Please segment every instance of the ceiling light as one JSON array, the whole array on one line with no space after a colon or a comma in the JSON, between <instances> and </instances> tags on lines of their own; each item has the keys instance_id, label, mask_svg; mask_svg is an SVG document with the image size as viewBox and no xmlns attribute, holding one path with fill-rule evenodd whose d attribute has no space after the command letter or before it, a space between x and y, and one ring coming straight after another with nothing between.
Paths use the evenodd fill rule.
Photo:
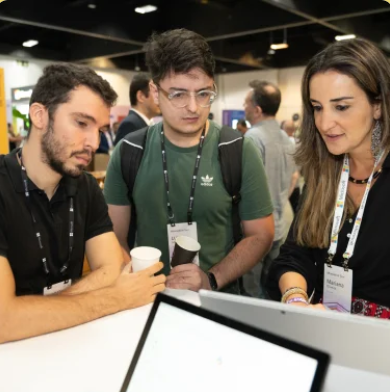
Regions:
<instances>
[{"instance_id":1,"label":"ceiling light","mask_svg":"<svg viewBox=\"0 0 390 392\"><path fill-rule=\"evenodd\" d=\"M269 49L267 53L269 54L267 55L274 55L275 54L275 50L273 49Z\"/></svg>"},{"instance_id":2,"label":"ceiling light","mask_svg":"<svg viewBox=\"0 0 390 392\"><path fill-rule=\"evenodd\" d=\"M157 9L157 7L153 5L146 5L144 6L135 8L135 12L142 14L144 14L156 11Z\"/></svg>"},{"instance_id":3,"label":"ceiling light","mask_svg":"<svg viewBox=\"0 0 390 392\"><path fill-rule=\"evenodd\" d=\"M286 49L290 46L288 44L284 42L285 43L271 44L270 47L273 51L274 50Z\"/></svg>"},{"instance_id":4,"label":"ceiling light","mask_svg":"<svg viewBox=\"0 0 390 392\"><path fill-rule=\"evenodd\" d=\"M23 46L26 47L30 48L34 46L38 45L39 42L36 40L28 40L24 42L23 41Z\"/></svg>"},{"instance_id":5,"label":"ceiling light","mask_svg":"<svg viewBox=\"0 0 390 392\"><path fill-rule=\"evenodd\" d=\"M96 9L97 7L95 3L89 3L88 6L88 8L92 9Z\"/></svg>"},{"instance_id":6,"label":"ceiling light","mask_svg":"<svg viewBox=\"0 0 390 392\"><path fill-rule=\"evenodd\" d=\"M338 41L354 39L356 38L356 35L352 34L347 34L349 35L341 35L335 36L335 39Z\"/></svg>"},{"instance_id":7,"label":"ceiling light","mask_svg":"<svg viewBox=\"0 0 390 392\"><path fill-rule=\"evenodd\" d=\"M273 43L273 36L271 31L271 40L270 49L272 50L276 50L287 49L289 46L287 42L287 29L284 29L284 35L283 42L275 43Z\"/></svg>"}]
</instances>

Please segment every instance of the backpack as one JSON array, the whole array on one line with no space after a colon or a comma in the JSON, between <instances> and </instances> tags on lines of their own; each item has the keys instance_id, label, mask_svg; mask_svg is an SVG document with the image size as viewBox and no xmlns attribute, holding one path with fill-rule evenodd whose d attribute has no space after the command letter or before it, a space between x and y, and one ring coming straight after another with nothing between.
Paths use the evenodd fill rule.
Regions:
<instances>
[{"instance_id":1,"label":"backpack","mask_svg":"<svg viewBox=\"0 0 390 392\"><path fill-rule=\"evenodd\" d=\"M241 200L240 192L242 179L242 156L243 136L238 132L227 126L223 126L220 133L220 138L218 146L221 171L225 188L232 198L232 213L233 233L234 243L237 244L242 238L242 233L239 212L239 204ZM146 127L135 132L129 134L124 138L120 148L122 176L128 188L128 195L131 205L131 221L127 241L131 250L134 247L136 231L136 211L132 196L135 181L145 149L149 128Z\"/></svg>"}]
</instances>

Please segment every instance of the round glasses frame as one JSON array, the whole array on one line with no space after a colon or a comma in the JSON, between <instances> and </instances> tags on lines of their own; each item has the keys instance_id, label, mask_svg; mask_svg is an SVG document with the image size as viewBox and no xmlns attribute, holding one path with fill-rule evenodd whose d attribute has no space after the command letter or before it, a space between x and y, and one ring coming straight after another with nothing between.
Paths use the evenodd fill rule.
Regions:
<instances>
[{"instance_id":1,"label":"round glasses frame","mask_svg":"<svg viewBox=\"0 0 390 392\"><path fill-rule=\"evenodd\" d=\"M197 105L203 108L210 107L215 100L217 93L217 89L214 83L214 90L209 90L207 89L196 92L185 91L183 90L179 90L172 92L168 92L163 89L160 85L156 83L157 88L159 89L172 104L174 106L177 108L183 108L189 105L191 96L194 96L196 101ZM208 100L210 100L206 103L200 102L203 94L209 94Z\"/></svg>"}]
</instances>

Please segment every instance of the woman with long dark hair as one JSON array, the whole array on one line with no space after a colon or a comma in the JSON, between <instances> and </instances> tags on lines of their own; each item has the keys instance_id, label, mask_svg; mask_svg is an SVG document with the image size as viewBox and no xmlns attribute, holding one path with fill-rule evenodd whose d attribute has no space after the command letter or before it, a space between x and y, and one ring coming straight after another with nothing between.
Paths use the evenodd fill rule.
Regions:
<instances>
[{"instance_id":1,"label":"woman with long dark hair","mask_svg":"<svg viewBox=\"0 0 390 392\"><path fill-rule=\"evenodd\" d=\"M323 307L322 303L331 308L363 315L390 318L390 171L390 62L379 49L365 40L357 39L332 44L313 58L307 66L302 83L303 119L296 161L305 179L306 184L300 208L280 255L275 261L270 271L268 289L271 297L293 305Z\"/></svg>"}]
</instances>

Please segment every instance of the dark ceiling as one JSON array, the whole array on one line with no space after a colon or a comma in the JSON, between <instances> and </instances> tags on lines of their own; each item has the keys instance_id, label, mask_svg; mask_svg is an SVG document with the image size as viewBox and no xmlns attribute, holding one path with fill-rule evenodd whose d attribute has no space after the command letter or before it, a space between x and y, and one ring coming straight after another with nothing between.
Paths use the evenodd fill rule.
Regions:
<instances>
[{"instance_id":1,"label":"dark ceiling","mask_svg":"<svg viewBox=\"0 0 390 392\"><path fill-rule=\"evenodd\" d=\"M129 70L144 69L143 45L153 31L159 32L175 28L187 28L198 32L207 38L217 59L217 73L305 65L310 57L333 41L336 35L353 33L374 42L390 56L390 4L383 0L200 0L148 0L142 1L120 0L8 0L0 4L0 53L19 57L81 62L102 67L116 67ZM270 42L282 42L286 29L288 49L278 51L274 54L268 54ZM151 4L158 6L157 12L142 15L134 12L135 7ZM22 43L29 39L39 40L39 45L30 49L22 47ZM90 8L91 4L96 5L94 9Z\"/></svg>"}]
</instances>

